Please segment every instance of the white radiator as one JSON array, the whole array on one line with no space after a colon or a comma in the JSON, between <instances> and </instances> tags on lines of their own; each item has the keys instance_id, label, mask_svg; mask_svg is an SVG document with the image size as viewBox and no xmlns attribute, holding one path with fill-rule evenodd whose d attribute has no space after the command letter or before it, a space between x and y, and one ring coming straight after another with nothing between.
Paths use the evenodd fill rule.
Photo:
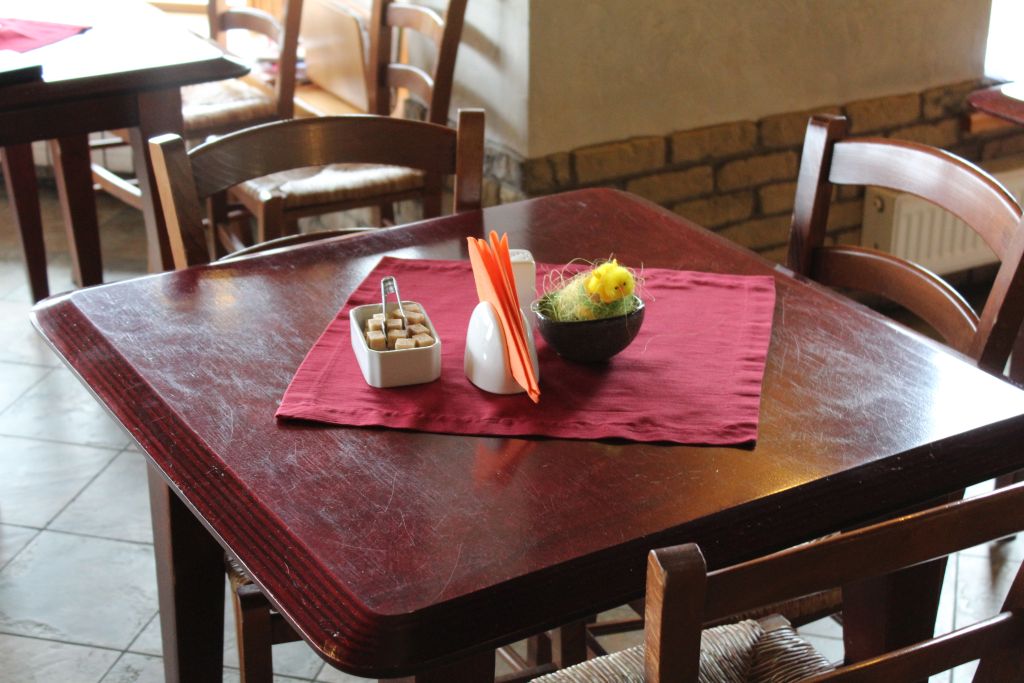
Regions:
<instances>
[{"instance_id":1,"label":"white radiator","mask_svg":"<svg viewBox=\"0 0 1024 683\"><path fill-rule=\"evenodd\" d=\"M996 257L979 236L951 214L920 198L879 188L867 187L865 197L861 244L900 256L942 275L997 262ZM987 168L1020 202L1024 196L1024 160L1017 158Z\"/></svg>"}]
</instances>

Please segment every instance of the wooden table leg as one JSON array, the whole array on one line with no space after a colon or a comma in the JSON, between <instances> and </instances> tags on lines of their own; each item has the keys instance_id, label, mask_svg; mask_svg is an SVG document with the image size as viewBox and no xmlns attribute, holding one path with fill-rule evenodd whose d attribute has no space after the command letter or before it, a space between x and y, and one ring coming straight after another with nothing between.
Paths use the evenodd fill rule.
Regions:
<instances>
[{"instance_id":1,"label":"wooden table leg","mask_svg":"<svg viewBox=\"0 0 1024 683\"><path fill-rule=\"evenodd\" d=\"M933 634L946 564L945 558L906 569L887 576L843 587L843 626L846 663L858 662L892 650L931 638Z\"/></svg>"},{"instance_id":2,"label":"wooden table leg","mask_svg":"<svg viewBox=\"0 0 1024 683\"><path fill-rule=\"evenodd\" d=\"M397 679L382 679L380 683L493 683L495 671L495 654L493 650L485 650L466 657L450 664L419 673L414 676Z\"/></svg>"},{"instance_id":3,"label":"wooden table leg","mask_svg":"<svg viewBox=\"0 0 1024 683\"><path fill-rule=\"evenodd\" d=\"M97 210L91 174L91 155L87 134L59 138L50 144L59 198L72 262L72 277L76 285L83 287L102 283L103 278Z\"/></svg>"},{"instance_id":4,"label":"wooden table leg","mask_svg":"<svg viewBox=\"0 0 1024 683\"><path fill-rule=\"evenodd\" d=\"M151 464L148 475L156 561L163 656L166 683L195 683L220 682L222 678L223 643L224 577L223 551L192 513L169 488Z\"/></svg>"},{"instance_id":5,"label":"wooden table leg","mask_svg":"<svg viewBox=\"0 0 1024 683\"><path fill-rule=\"evenodd\" d=\"M164 133L182 133L182 120L180 90L175 89L138 93L139 126L130 130L130 140L135 162L135 170L141 192L142 208L146 228L148 269L151 273L173 269L173 260L163 214L156 187L148 147L148 139Z\"/></svg>"},{"instance_id":6,"label":"wooden table leg","mask_svg":"<svg viewBox=\"0 0 1024 683\"><path fill-rule=\"evenodd\" d=\"M33 302L46 298L49 294L44 241L34 163L32 155L31 145L26 143L6 147L0 150L0 155L8 200L11 207L13 219L17 228L26 264L27 274Z\"/></svg>"}]
</instances>

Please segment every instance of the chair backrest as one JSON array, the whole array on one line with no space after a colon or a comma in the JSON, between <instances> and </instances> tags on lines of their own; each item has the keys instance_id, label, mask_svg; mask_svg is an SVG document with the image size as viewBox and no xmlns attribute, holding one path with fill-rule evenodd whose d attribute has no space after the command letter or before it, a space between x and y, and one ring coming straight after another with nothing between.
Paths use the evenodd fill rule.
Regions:
<instances>
[{"instance_id":1,"label":"chair backrest","mask_svg":"<svg viewBox=\"0 0 1024 683\"><path fill-rule=\"evenodd\" d=\"M935 328L949 345L973 358L981 368L1001 374L1024 316L1024 273L1020 267L1024 253L1024 230L1021 207L1000 183L978 167L948 152L920 144L887 139L847 139L847 119L838 116L816 115L809 120L798 180L787 264L795 271L829 285L863 291L889 299L913 312ZM826 246L824 242L833 185L873 185L919 196L953 213L980 235L1001 261L993 288L980 315L946 282L933 273L906 260L874 250L847 246Z\"/></svg>"},{"instance_id":2,"label":"chair backrest","mask_svg":"<svg viewBox=\"0 0 1024 683\"><path fill-rule=\"evenodd\" d=\"M369 112L381 115L390 115L393 107L392 92L402 87L427 104L427 121L447 126L455 62L461 37L467 0L449 0L447 10L443 18L434 10L407 2L387 0L374 0L370 31L370 52L368 74ZM432 72L395 60L395 32L413 31L427 37L436 49Z\"/></svg>"},{"instance_id":3,"label":"chair backrest","mask_svg":"<svg viewBox=\"0 0 1024 683\"><path fill-rule=\"evenodd\" d=\"M648 557L645 635L646 681L697 681L701 624L814 592L880 576L1020 531L1024 526L1024 483L977 497L944 505L850 532L834 535L788 550L708 573L700 550L694 543L652 551ZM976 680L1021 680L1024 668L1024 572L1019 570L999 615L965 629L817 677L813 681L839 680L856 666L856 680L887 681L919 680L974 659L982 659Z\"/></svg>"},{"instance_id":4,"label":"chair backrest","mask_svg":"<svg viewBox=\"0 0 1024 683\"><path fill-rule=\"evenodd\" d=\"M433 175L454 175L454 206L456 212L480 209L483 161L484 117L483 110L459 110L457 130L429 123L372 115L356 115L289 120L252 127L216 139L187 151L183 138L169 133L150 140L149 146L176 269L210 261L210 252L204 221L203 200L247 180L287 170L336 163L381 164L414 168Z\"/></svg>"},{"instance_id":5,"label":"chair backrest","mask_svg":"<svg viewBox=\"0 0 1024 683\"><path fill-rule=\"evenodd\" d=\"M225 0L208 0L207 9L210 37L226 48L226 32L235 29L243 29L266 36L278 47L276 76L274 83L274 94L278 117L282 119L291 118L294 114L294 101L296 78L297 51L303 0L284 0L284 15L281 21L261 9L242 7L228 7Z\"/></svg>"}]
</instances>

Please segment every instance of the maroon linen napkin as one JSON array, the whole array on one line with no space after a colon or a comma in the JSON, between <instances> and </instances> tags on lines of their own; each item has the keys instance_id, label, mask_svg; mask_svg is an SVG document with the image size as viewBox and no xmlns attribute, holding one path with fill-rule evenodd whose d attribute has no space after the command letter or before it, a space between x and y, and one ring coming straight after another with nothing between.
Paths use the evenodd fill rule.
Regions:
<instances>
[{"instance_id":1,"label":"maroon linen napkin","mask_svg":"<svg viewBox=\"0 0 1024 683\"><path fill-rule=\"evenodd\" d=\"M12 18L0 18L0 50L12 50L16 52L24 52L51 44L82 32L90 27L52 23Z\"/></svg>"},{"instance_id":2,"label":"maroon linen napkin","mask_svg":"<svg viewBox=\"0 0 1024 683\"><path fill-rule=\"evenodd\" d=\"M756 441L762 377L770 338L775 298L774 280L769 276L741 276L658 269L644 269L645 322L632 345L603 365L579 365L563 360L536 334L542 392L540 404L534 404L524 395L499 396L482 391L467 381L462 367L466 332L472 310L478 302L469 262L403 260L386 257L357 289L304 359L284 396L276 416L355 426L380 426L446 433L513 436L529 435L585 439L604 438L723 445ZM394 274L406 299L422 303L442 341L442 375L435 383L376 390L365 383L351 347L348 313L351 307L380 301L380 277ZM538 266L538 280L551 267Z\"/></svg>"}]
</instances>

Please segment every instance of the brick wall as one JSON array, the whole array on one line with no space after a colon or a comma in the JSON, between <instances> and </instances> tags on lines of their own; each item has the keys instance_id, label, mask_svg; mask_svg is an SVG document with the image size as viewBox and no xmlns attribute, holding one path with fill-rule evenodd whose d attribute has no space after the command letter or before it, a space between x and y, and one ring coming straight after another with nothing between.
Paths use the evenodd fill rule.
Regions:
<instances>
[{"instance_id":1,"label":"brick wall","mask_svg":"<svg viewBox=\"0 0 1024 683\"><path fill-rule=\"evenodd\" d=\"M660 136L647 136L597 145L523 161L504 150L489 149L485 165L485 202L490 204L585 187L600 186L617 187L640 195L775 260L784 260L803 137L808 117L813 113L842 113L850 119L851 133L856 136L883 136L916 141L947 149L976 162L1024 152L1024 129L1010 128L980 135L967 132L963 127L966 95L983 84L977 80L911 93L820 107L810 110L770 116L757 121L739 121ZM829 220L830 240L849 244L859 242L863 189L848 187L837 190Z\"/></svg>"}]
</instances>

